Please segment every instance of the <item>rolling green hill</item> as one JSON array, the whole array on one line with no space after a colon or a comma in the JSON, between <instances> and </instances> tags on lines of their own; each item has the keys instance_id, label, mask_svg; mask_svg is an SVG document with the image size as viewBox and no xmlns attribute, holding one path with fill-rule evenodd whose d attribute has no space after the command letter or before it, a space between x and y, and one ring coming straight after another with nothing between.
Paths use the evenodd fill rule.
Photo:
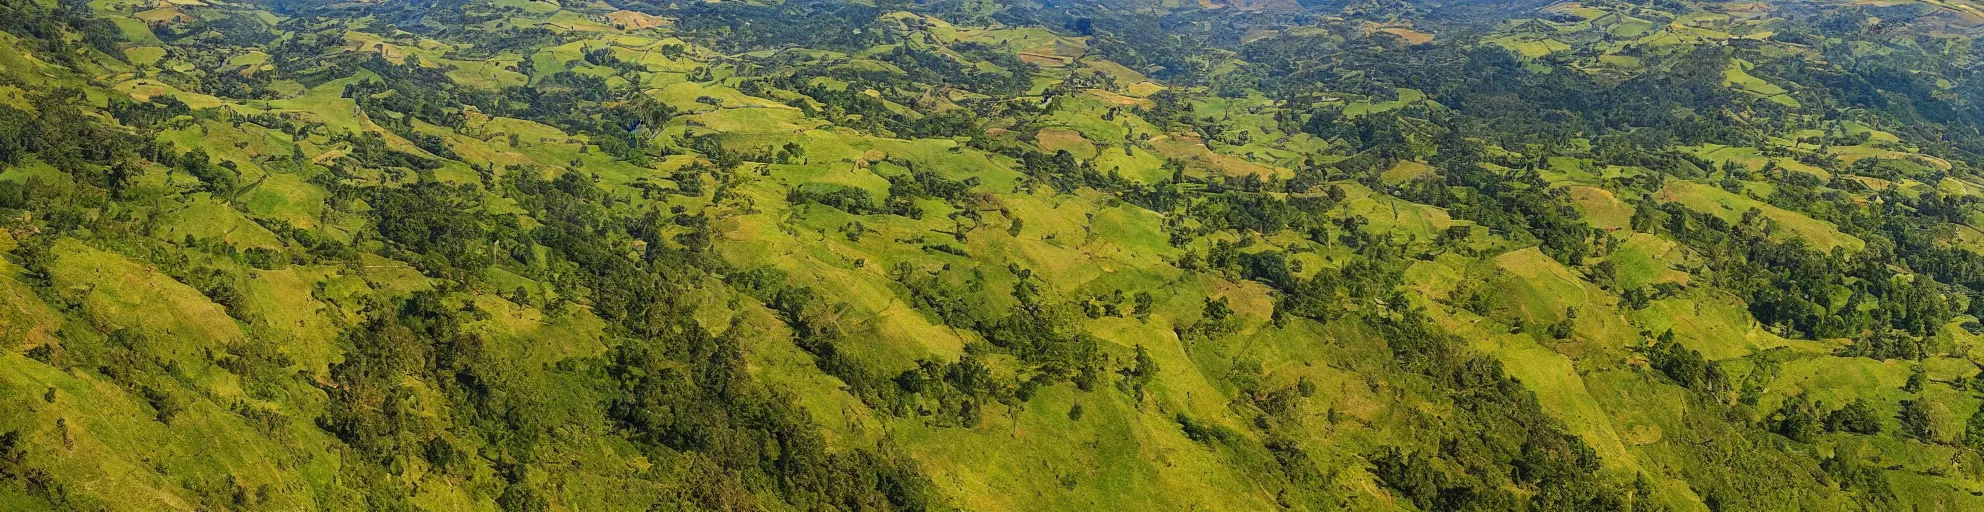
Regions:
<instances>
[{"instance_id":1,"label":"rolling green hill","mask_svg":"<svg viewBox=\"0 0 1984 512\"><path fill-rule=\"evenodd\" d=\"M1968 1L1628 2L725 1L720 2L0 0L0 510L1984 510L1984 295L1984 80L1978 80L1984 12Z\"/></svg>"}]
</instances>

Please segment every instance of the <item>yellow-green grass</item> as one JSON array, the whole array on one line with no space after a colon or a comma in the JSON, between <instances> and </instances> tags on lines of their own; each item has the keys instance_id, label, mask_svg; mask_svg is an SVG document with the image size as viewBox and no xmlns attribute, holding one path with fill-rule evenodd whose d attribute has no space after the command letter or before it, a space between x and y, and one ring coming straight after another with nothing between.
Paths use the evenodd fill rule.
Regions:
<instances>
[{"instance_id":1,"label":"yellow-green grass","mask_svg":"<svg viewBox=\"0 0 1984 512\"><path fill-rule=\"evenodd\" d=\"M1532 247L1506 253L1492 259L1493 274L1480 280L1484 285L1482 292L1494 299L1498 309L1491 314L1499 319L1518 319L1535 329L1568 319L1573 320L1572 337L1556 341L1553 348L1572 357L1621 356L1637 335L1637 329L1616 309L1617 301L1614 295L1583 279L1581 275Z\"/></svg>"},{"instance_id":2,"label":"yellow-green grass","mask_svg":"<svg viewBox=\"0 0 1984 512\"><path fill-rule=\"evenodd\" d=\"M529 56L528 64L534 71L533 75L542 77L565 71L570 70L575 62L583 62L585 47L585 42L572 42L562 45L542 48Z\"/></svg>"},{"instance_id":3,"label":"yellow-green grass","mask_svg":"<svg viewBox=\"0 0 1984 512\"><path fill-rule=\"evenodd\" d=\"M336 341L339 326L359 319L346 317L336 309L319 301L313 296L314 286L336 276L338 269L326 267L288 267L280 269L252 271L250 278L244 281L245 308L255 327L280 336L272 336L279 344L279 349L295 363L297 369L321 376L327 374L330 365L342 360Z\"/></svg>"},{"instance_id":4,"label":"yellow-green grass","mask_svg":"<svg viewBox=\"0 0 1984 512\"><path fill-rule=\"evenodd\" d=\"M1884 165L1897 165L1919 167L1921 164L1915 162L1916 157L1914 153L1899 151L1876 146L1873 142L1868 144L1851 146L1834 146L1830 148L1832 154L1839 157L1842 162L1849 164L1868 158L1881 158Z\"/></svg>"},{"instance_id":5,"label":"yellow-green grass","mask_svg":"<svg viewBox=\"0 0 1984 512\"><path fill-rule=\"evenodd\" d=\"M1146 97L1161 91L1167 87L1152 81L1142 81L1131 84L1126 90L1126 94L1137 97Z\"/></svg>"},{"instance_id":6,"label":"yellow-green grass","mask_svg":"<svg viewBox=\"0 0 1984 512\"><path fill-rule=\"evenodd\" d=\"M1834 225L1714 187L1681 180L1670 180L1658 195L1661 200L1678 202L1691 209L1719 217L1728 222L1740 222L1745 212L1754 209L1760 210L1765 217L1777 223L1783 230L1779 236L1797 236L1820 250L1830 250L1836 246L1856 251L1864 247L1864 241L1839 231Z\"/></svg>"},{"instance_id":7,"label":"yellow-green grass","mask_svg":"<svg viewBox=\"0 0 1984 512\"><path fill-rule=\"evenodd\" d=\"M1813 355L1795 358L1777 365L1775 375L1758 407L1761 411L1777 408L1789 397L1802 393L1825 404L1826 409L1838 408L1856 399L1864 399L1872 406L1884 432L1899 432L1897 416L1900 401L1921 399L1927 402L1935 440L1945 443L1962 438L1967 418L1979 407L1979 400L1966 390L1949 387L1944 379L1975 371L1975 364L1952 358L1933 358L1923 363L1931 369L1932 381L1918 394L1901 389L1912 372L1913 362L1902 360L1880 360ZM1835 450L1873 448L1877 453L1862 452L1863 457L1872 457L1879 467L1892 467L1891 476L1909 475L1927 471L1949 471L1956 452L1950 448L1922 443L1899 436L1867 437L1833 433L1821 439L1821 445L1833 445ZM1960 499L1973 500L1967 489L1959 493L1947 493L1952 482L1945 479L1925 479L1906 484L1937 495L1962 494Z\"/></svg>"},{"instance_id":8,"label":"yellow-green grass","mask_svg":"<svg viewBox=\"0 0 1984 512\"><path fill-rule=\"evenodd\" d=\"M60 313L44 304L31 288L14 278L20 269L10 263L0 261L0 349L0 353L23 351L33 347L57 344L56 332L60 330L63 319ZM4 239L4 245L10 249L12 245L11 237L0 235Z\"/></svg>"},{"instance_id":9,"label":"yellow-green grass","mask_svg":"<svg viewBox=\"0 0 1984 512\"><path fill-rule=\"evenodd\" d=\"M1175 414L1230 427L1256 442L1247 405L1232 403L1230 373L1257 361L1270 387L1308 379L1323 389L1287 427L1303 434L1302 447L1331 469L1328 485L1350 496L1348 508L1402 507L1364 471L1362 457L1378 447L1423 442L1394 427L1406 421L1440 421L1446 406L1416 397L1418 384L1339 367L1389 356L1381 341L1349 319L1324 325L1296 318L1285 328L1267 324L1274 296L1261 284L1177 270L1162 216L1091 191L1019 191L1010 159L964 148L955 140L893 140L830 126L720 84L691 84L672 74L657 74L651 94L688 111L660 141L672 143L683 130L721 134L731 147L757 150L795 140L809 151L801 163L744 167L747 182L735 189L757 212L718 218L718 254L737 268L776 266L844 306L834 318L852 336L851 353L886 372L905 368L919 358L954 360L977 335L949 328L906 304L904 291L886 275L899 262L925 270L978 268L988 274L988 311L1010 308L1008 262L1037 272L1052 302L1119 290L1157 293L1159 311L1147 322L1128 317L1076 320L1118 360L1143 345L1163 366L1147 400L1138 401L1106 385L1089 393L1051 385L1018 410L989 405L986 424L974 430L931 426L916 418L883 419L818 368L773 313L713 281L696 286L697 322L741 341L752 376L793 393L838 447L872 446L886 437L931 473L939 491L965 509L1274 509L1275 496L1234 463L1247 453L1184 439ZM1437 323L1503 362L1507 372L1537 394L1545 412L1597 449L1609 476L1647 471L1660 500L1681 509L1699 509L1699 500L1673 477L1678 462L1660 443L1662 429L1680 428L1685 392L1618 364L1640 325L1709 324L1731 327L1680 329L1690 347L1739 347L1710 354L1723 359L1787 342L1747 329L1741 304L1695 292L1625 317L1606 293L1533 248L1478 262L1452 252L1412 265L1408 279L1425 291L1489 275L1500 309L1483 318L1428 302ZM1061 101L1038 141L1044 150L1068 149L1097 167L1147 181L1164 179L1163 156L1183 157L1195 172L1278 175L1324 143L1302 136L1279 148L1271 119L1245 112L1250 99L1209 102L1200 110L1255 136L1252 143L1236 146L1172 136L1146 147L1117 145L1129 135L1159 132L1127 112L1103 122L1101 113L1142 101L1100 90ZM367 254L357 270L299 267L253 273L248 292L253 328L288 334L329 331L333 322L352 322L365 296L388 297L427 287L427 279L400 263ZM517 268L491 268L462 301L489 315L470 324L497 358L525 375L565 357L597 357L606 345L604 323L577 307L550 313L487 293L523 288L536 299L550 291ZM677 155L640 168L587 151L583 139L524 120L472 119L470 135L420 124L419 131L444 135L463 161L484 165L579 162L617 194L637 179L657 183L695 157ZM949 236L951 204L926 200L923 220L784 204L785 191L804 184L842 184L885 198L888 177L908 171L885 156L955 179L975 177L996 197L976 205L985 222L961 242ZM238 207L254 217L346 226L354 219L323 219L323 191L296 174L274 173L241 196ZM1374 230L1428 240L1456 222L1444 212L1344 184L1353 194L1343 213L1367 216ZM1679 247L1656 236L1624 232L1625 246L1610 254L1624 286L1686 280ZM1570 186L1574 204L1597 227L1623 230L1632 210L1595 184L1609 173L1553 163L1548 176ZM1243 317L1241 334L1187 347L1172 329L1195 318L1205 295L1228 297ZM202 139L175 135L229 160L288 154L289 142L224 129ZM985 40L1049 54L1067 53L1083 43L1044 31L951 29L937 37ZM333 129L378 130L323 87L303 92L275 108L328 118ZM413 62L457 64L457 80L484 87L517 85L525 78L494 61L477 68L433 59L437 49L424 42L396 48ZM418 505L440 509L487 508L490 500L442 485L416 460L405 471L422 489ZM1347 251L1274 233L1247 250L1289 250L1309 271L1337 263ZM319 374L337 355L321 332L281 338L300 368ZM509 22L582 32L605 28L541 2L499 0L539 15ZM660 59L650 38L602 37L621 58L646 60L663 71L688 71L693 59ZM1578 307L1574 339L1562 342L1506 332L1506 320L1551 323ZM638 460L620 447L587 447L587 463L667 467L667 456ZM567 495L562 504L582 510L597 497L573 498L606 484L535 475ZM966 249L969 258L933 253L905 241L914 237ZM445 414L432 388L413 382L424 414ZM1386 172L1387 181L1405 181L1431 171L1415 161ZM560 46L528 64L569 65L577 56ZM1927 479L1895 471L1897 490L1931 489ZM1740 212L1750 205L1709 196L1690 204ZM552 390L547 408L590 406L590 402ZM1397 108L1424 95L1404 96L1397 103L1350 105L1357 114ZM1932 361L1938 379L1962 374L1955 360ZM635 207L683 205L703 211L701 199L679 197ZM852 242L837 229L858 220L872 231ZM112 404L112 412L143 420L144 404ZM163 481L156 502L191 497ZM1100 62L1120 82L1142 79L1114 63ZM319 455L307 474L325 477L336 468ZM240 214L215 200L196 216ZM985 357L1001 373L1018 365L1007 356ZM528 215L511 202L499 201L490 211ZM150 469L134 463L104 468L145 475ZM1960 431L1963 414L1948 414L1944 432ZM697 103L700 96L720 97L725 109ZM1322 419L1325 408L1346 418L1340 426ZM1067 417L1077 402L1088 412L1080 422ZM1948 408L1967 413L1975 404L1957 399ZM276 501L275 506L303 509L319 504ZM25 359L0 353L0 369ZM1025 220L1017 236L1005 233L1014 218ZM305 143L307 155L336 150ZM1929 467L1924 460L1908 459L1908 470ZM446 179L466 179L457 163ZM1892 374L1874 380L1892 390ZM1405 383L1378 390L1373 381ZM1773 386L1769 406L1785 391Z\"/></svg>"},{"instance_id":10,"label":"yellow-green grass","mask_svg":"<svg viewBox=\"0 0 1984 512\"><path fill-rule=\"evenodd\" d=\"M698 113L718 110L720 107L698 102L698 98L707 97L716 98L723 107L740 107L745 106L776 109L792 109L792 107L762 98L746 95L731 87L714 83L708 84L686 81L674 81L664 84L659 84L658 88L649 90L645 93L686 112Z\"/></svg>"},{"instance_id":11,"label":"yellow-green grass","mask_svg":"<svg viewBox=\"0 0 1984 512\"><path fill-rule=\"evenodd\" d=\"M1694 290L1676 297L1652 301L1648 308L1627 312L1637 326L1657 334L1672 330L1678 342L1703 354L1710 359L1723 359L1742 356L1752 352L1779 347L1792 347L1798 350L1823 352L1828 349L1817 342L1789 340L1770 332L1756 322L1740 299L1725 292Z\"/></svg>"},{"instance_id":12,"label":"yellow-green grass","mask_svg":"<svg viewBox=\"0 0 1984 512\"><path fill-rule=\"evenodd\" d=\"M1014 170L1011 160L1005 157L963 147L956 141L944 139L901 140L859 136L842 129L808 130L798 142L806 149L807 158L816 163L840 161L849 162L880 160L879 155L915 162L917 169L936 172L949 179L960 180L972 177L978 177L986 189L994 191L1011 191L1025 176Z\"/></svg>"},{"instance_id":13,"label":"yellow-green grass","mask_svg":"<svg viewBox=\"0 0 1984 512\"><path fill-rule=\"evenodd\" d=\"M1606 257L1615 265L1615 279L1622 290L1664 283L1687 284L1691 276L1675 267L1684 261L1685 250L1678 244L1668 239L1645 233L1630 233L1623 243Z\"/></svg>"},{"instance_id":14,"label":"yellow-green grass","mask_svg":"<svg viewBox=\"0 0 1984 512\"><path fill-rule=\"evenodd\" d=\"M524 86L528 81L528 76L521 73L523 58L507 53L488 59L472 60L436 59L436 61L454 67L446 73L450 79L460 84L494 90L509 87Z\"/></svg>"},{"instance_id":15,"label":"yellow-green grass","mask_svg":"<svg viewBox=\"0 0 1984 512\"><path fill-rule=\"evenodd\" d=\"M243 187L270 174L260 162L279 159L285 160L291 156L294 144L289 134L250 123L237 126L221 121L204 121L179 130L172 130L161 133L160 138L173 142L175 146L187 150L198 148L206 152L215 163L234 162Z\"/></svg>"},{"instance_id":16,"label":"yellow-green grass","mask_svg":"<svg viewBox=\"0 0 1984 512\"><path fill-rule=\"evenodd\" d=\"M1162 217L1157 213L1127 205L1098 209L1090 219L1088 230L1097 235L1093 240L1081 247L1082 256L1091 259L1106 271L1168 274L1171 270L1164 268L1164 261L1180 256L1180 251L1168 243L1169 234L1162 229Z\"/></svg>"},{"instance_id":17,"label":"yellow-green grass","mask_svg":"<svg viewBox=\"0 0 1984 512\"><path fill-rule=\"evenodd\" d=\"M957 498L959 506L972 509L1150 510L1155 509L1254 510L1273 507L1273 497L1253 484L1228 461L1224 452L1184 437L1173 416L1148 405L1141 411L1120 392L1082 393L1060 386L1046 388L1021 410L989 407L985 426L971 430L925 428L912 420L891 420L892 437L924 465L939 490ZM1082 403L1085 413L1080 421L1069 420L1067 412L1075 403Z\"/></svg>"},{"instance_id":18,"label":"yellow-green grass","mask_svg":"<svg viewBox=\"0 0 1984 512\"><path fill-rule=\"evenodd\" d=\"M1119 100L1096 94L1087 94L1078 96L1061 96L1054 99L1056 107L1046 120L1051 126L1066 128L1079 132L1089 140L1113 143L1124 141L1132 135L1155 135L1162 130L1129 113L1131 106L1126 106ZM1113 121L1102 119L1112 108L1120 109Z\"/></svg>"},{"instance_id":19,"label":"yellow-green grass","mask_svg":"<svg viewBox=\"0 0 1984 512\"><path fill-rule=\"evenodd\" d=\"M141 65L155 65L166 56L166 51L163 47L153 46L138 46L125 49L126 56L132 64Z\"/></svg>"},{"instance_id":20,"label":"yellow-green grass","mask_svg":"<svg viewBox=\"0 0 1984 512\"><path fill-rule=\"evenodd\" d=\"M1951 239L1944 241L1952 246L1959 247L1984 255L1984 232L1964 225L1957 225L1953 227L1955 232Z\"/></svg>"},{"instance_id":21,"label":"yellow-green grass","mask_svg":"<svg viewBox=\"0 0 1984 512\"><path fill-rule=\"evenodd\" d=\"M137 79L115 84L113 88L141 101L158 96L169 96L184 102L190 107L196 109L212 108L221 106L225 103L218 98L206 94L183 91L162 82L148 79Z\"/></svg>"},{"instance_id":22,"label":"yellow-green grass","mask_svg":"<svg viewBox=\"0 0 1984 512\"><path fill-rule=\"evenodd\" d=\"M220 307L198 291L136 261L91 247L79 241L65 238L57 241L50 250L55 259L50 265L50 285L66 300L81 304L82 315L96 331L108 333L124 329L134 329L146 340L143 349L166 361L177 361L192 378L222 395L239 395L239 390L225 374L207 362L207 351L244 343L246 338L233 319Z\"/></svg>"},{"instance_id":23,"label":"yellow-green grass","mask_svg":"<svg viewBox=\"0 0 1984 512\"><path fill-rule=\"evenodd\" d=\"M1147 83L1148 79L1141 73L1113 61L1096 57L1083 57L1081 63L1100 72L1108 74L1113 80L1114 85L1121 90L1126 92L1131 87L1141 82Z\"/></svg>"},{"instance_id":24,"label":"yellow-green grass","mask_svg":"<svg viewBox=\"0 0 1984 512\"><path fill-rule=\"evenodd\" d=\"M714 110L685 117L685 126L692 126L695 131L702 133L717 132L727 139L754 136L764 139L764 144L775 146L772 141L790 139L793 134L823 126L825 122L806 118L798 109L783 105L757 105L755 101L752 105Z\"/></svg>"},{"instance_id":25,"label":"yellow-green grass","mask_svg":"<svg viewBox=\"0 0 1984 512\"><path fill-rule=\"evenodd\" d=\"M772 179L781 184L775 192L781 192L786 189L796 189L810 185L838 185L862 189L878 201L888 196L889 182L882 175L859 168L851 163L836 163L838 164L776 165L768 167L772 172Z\"/></svg>"},{"instance_id":26,"label":"yellow-green grass","mask_svg":"<svg viewBox=\"0 0 1984 512\"><path fill-rule=\"evenodd\" d=\"M1408 27L1386 27L1378 30L1382 32L1398 36L1410 44L1421 44L1430 42L1435 38L1434 34L1418 31Z\"/></svg>"},{"instance_id":27,"label":"yellow-green grass","mask_svg":"<svg viewBox=\"0 0 1984 512\"><path fill-rule=\"evenodd\" d=\"M885 367L906 368L921 357L955 357L962 354L963 337L903 302L892 288L886 272L900 261L933 269L935 260L915 246L893 242L897 238L928 234L942 218L920 226L905 219L882 216L855 217L821 205L794 206L791 215L800 215L805 226L788 226L783 218L789 212L770 212L733 217L721 241L724 257L743 268L773 267L790 274L790 284L832 291L834 302L847 304L847 312L838 319L843 328L871 340L852 351ZM836 229L857 220L876 232L865 235L860 242L850 241ZM866 262L858 268L852 264L857 258Z\"/></svg>"},{"instance_id":28,"label":"yellow-green grass","mask_svg":"<svg viewBox=\"0 0 1984 512\"><path fill-rule=\"evenodd\" d=\"M1623 38L1639 38L1646 35L1657 27L1654 23L1634 18L1627 18L1612 24L1606 28L1607 32L1616 37Z\"/></svg>"},{"instance_id":29,"label":"yellow-green grass","mask_svg":"<svg viewBox=\"0 0 1984 512\"><path fill-rule=\"evenodd\" d=\"M606 351L606 322L582 309L549 314L532 307L518 304L493 294L479 293L468 298L475 308L490 313L486 319L471 323L468 328L489 334L492 341L486 348L499 358L526 367L550 365L564 359L600 356Z\"/></svg>"},{"instance_id":30,"label":"yellow-green grass","mask_svg":"<svg viewBox=\"0 0 1984 512\"><path fill-rule=\"evenodd\" d=\"M8 181L18 183L23 183L30 179L37 179L57 182L69 179L67 175L52 165L37 159L30 159L22 163L8 168L0 172L0 181Z\"/></svg>"},{"instance_id":31,"label":"yellow-green grass","mask_svg":"<svg viewBox=\"0 0 1984 512\"><path fill-rule=\"evenodd\" d=\"M1093 158L1097 155L1097 149L1095 145L1083 137L1080 132L1061 128L1047 128L1039 131L1037 135L1038 144L1043 151L1051 153L1062 151L1067 151L1077 158L1085 160Z\"/></svg>"},{"instance_id":32,"label":"yellow-green grass","mask_svg":"<svg viewBox=\"0 0 1984 512\"><path fill-rule=\"evenodd\" d=\"M1047 55L1071 57L1080 55L1080 51L1069 51L1086 45L1073 38L1065 38L1043 28L1035 27L1015 27L1017 28L994 29L974 31L963 38L968 41L1006 46L1018 51Z\"/></svg>"},{"instance_id":33,"label":"yellow-green grass","mask_svg":"<svg viewBox=\"0 0 1984 512\"><path fill-rule=\"evenodd\" d=\"M1632 56L1611 54L1607 54L1598 56L1598 62L1613 67L1627 69L1637 69L1642 66L1642 62L1640 58Z\"/></svg>"},{"instance_id":34,"label":"yellow-green grass","mask_svg":"<svg viewBox=\"0 0 1984 512\"><path fill-rule=\"evenodd\" d=\"M240 198L243 210L254 216L284 220L294 226L305 229L316 229L320 227L320 220L324 212L324 203L328 196L321 186L308 182L296 174L272 173L257 185L243 193Z\"/></svg>"},{"instance_id":35,"label":"yellow-green grass","mask_svg":"<svg viewBox=\"0 0 1984 512\"><path fill-rule=\"evenodd\" d=\"M166 241L181 241L188 237L203 240L220 240L241 249L260 248L279 250L284 246L281 240L272 232L233 209L230 205L203 193L189 199L184 206L165 215L153 236Z\"/></svg>"},{"instance_id":36,"label":"yellow-green grass","mask_svg":"<svg viewBox=\"0 0 1984 512\"><path fill-rule=\"evenodd\" d=\"M0 34L0 74L20 81L25 85L41 85L51 80L51 76L44 73L55 68L34 55L28 50L32 45L11 34Z\"/></svg>"},{"instance_id":37,"label":"yellow-green grass","mask_svg":"<svg viewBox=\"0 0 1984 512\"><path fill-rule=\"evenodd\" d=\"M127 42L140 45L153 44L158 44L162 42L150 29L150 25L143 20L131 17L114 16L107 19L119 28Z\"/></svg>"},{"instance_id":38,"label":"yellow-green grass","mask_svg":"<svg viewBox=\"0 0 1984 512\"><path fill-rule=\"evenodd\" d=\"M1681 510L1707 511L1700 498L1682 479L1681 471L1690 457L1671 445L1682 440L1670 439L1669 431L1688 429L1683 415L1711 413L1691 408L1687 390L1660 382L1660 378L1643 371L1620 369L1587 374L1585 379L1588 392L1602 403L1607 404L1613 426L1634 456L1641 460L1649 478L1653 481L1656 501Z\"/></svg>"},{"instance_id":39,"label":"yellow-green grass","mask_svg":"<svg viewBox=\"0 0 1984 512\"><path fill-rule=\"evenodd\" d=\"M387 297L404 295L433 288L433 280L426 277L409 264L369 253L360 254L360 268L358 273L367 288L384 292Z\"/></svg>"},{"instance_id":40,"label":"yellow-green grass","mask_svg":"<svg viewBox=\"0 0 1984 512\"><path fill-rule=\"evenodd\" d=\"M1137 146L1113 146L1099 151L1098 156L1090 163L1094 168L1105 173L1116 171L1125 177L1145 183L1154 183L1171 178L1170 172L1163 170L1164 157Z\"/></svg>"},{"instance_id":41,"label":"yellow-green grass","mask_svg":"<svg viewBox=\"0 0 1984 512\"><path fill-rule=\"evenodd\" d=\"M1596 187L1576 185L1567 187L1573 204L1592 226L1607 230L1620 230L1628 228L1634 211L1633 207L1620 200L1610 191Z\"/></svg>"},{"instance_id":42,"label":"yellow-green grass","mask_svg":"<svg viewBox=\"0 0 1984 512\"><path fill-rule=\"evenodd\" d=\"M290 113L331 126L333 130L358 133L369 132L381 135L389 147L397 151L432 157L429 153L401 137L375 124L360 111L354 101L342 96L344 86L360 81L377 78L368 71L362 71L354 76L326 82L310 89L302 95L268 102L270 108ZM314 159L324 155L321 153L305 154Z\"/></svg>"},{"instance_id":43,"label":"yellow-green grass","mask_svg":"<svg viewBox=\"0 0 1984 512\"><path fill-rule=\"evenodd\" d=\"M1724 85L1734 89L1759 95L1770 101L1778 103L1796 109L1802 105L1789 95L1789 91L1782 87L1748 73L1749 63L1739 60L1733 61L1724 73Z\"/></svg>"},{"instance_id":44,"label":"yellow-green grass","mask_svg":"<svg viewBox=\"0 0 1984 512\"><path fill-rule=\"evenodd\" d=\"M1419 90L1407 88L1397 88L1397 99L1380 102L1357 101L1346 104L1343 109L1344 116L1355 117L1375 113L1385 112L1397 109L1410 104L1425 100L1425 94Z\"/></svg>"},{"instance_id":45,"label":"yellow-green grass","mask_svg":"<svg viewBox=\"0 0 1984 512\"><path fill-rule=\"evenodd\" d=\"M1640 463L1627 449L1626 438L1616 431L1610 414L1588 391L1574 360L1563 353L1539 343L1535 336L1508 333L1499 325L1465 312L1450 312L1441 306L1430 307L1435 322L1447 330L1468 339L1472 348L1497 358L1508 373L1536 395L1543 412L1558 421L1571 433L1580 437L1598 453L1603 468L1618 475L1631 475L1640 472Z\"/></svg>"},{"instance_id":46,"label":"yellow-green grass","mask_svg":"<svg viewBox=\"0 0 1984 512\"><path fill-rule=\"evenodd\" d=\"M544 19L540 25L558 32L618 32L618 30L610 25L594 21L590 15L568 10L560 9Z\"/></svg>"},{"instance_id":47,"label":"yellow-green grass","mask_svg":"<svg viewBox=\"0 0 1984 512\"><path fill-rule=\"evenodd\" d=\"M1407 201L1386 195L1375 193L1360 184L1344 182L1333 185L1342 187L1346 192L1343 208L1346 214L1364 216L1369 222L1368 228L1382 232L1392 232L1415 237L1423 241L1430 241L1451 226L1470 222L1454 220L1444 209Z\"/></svg>"},{"instance_id":48,"label":"yellow-green grass","mask_svg":"<svg viewBox=\"0 0 1984 512\"><path fill-rule=\"evenodd\" d=\"M1183 161L1189 169L1214 175L1233 176L1257 175L1263 178L1279 176L1285 179L1293 176L1293 170L1266 166L1238 157L1214 152L1201 140L1196 137L1176 135L1154 137L1147 142L1160 154L1166 157Z\"/></svg>"},{"instance_id":49,"label":"yellow-green grass","mask_svg":"<svg viewBox=\"0 0 1984 512\"><path fill-rule=\"evenodd\" d=\"M1487 42L1506 48L1523 56L1531 59L1538 58L1560 51L1566 51L1572 48L1569 44L1546 37L1516 35L1514 36L1504 36L1488 39Z\"/></svg>"},{"instance_id":50,"label":"yellow-green grass","mask_svg":"<svg viewBox=\"0 0 1984 512\"><path fill-rule=\"evenodd\" d=\"M227 60L222 71L240 70L246 72L259 71L271 56L267 53L259 51L252 51L235 55Z\"/></svg>"},{"instance_id":51,"label":"yellow-green grass","mask_svg":"<svg viewBox=\"0 0 1984 512\"><path fill-rule=\"evenodd\" d=\"M1848 135L1856 135L1866 132L1870 137L1869 142L1883 142L1896 143L1901 142L1900 137L1890 132L1875 129L1857 121L1847 120L1843 120L1838 124Z\"/></svg>"},{"instance_id":52,"label":"yellow-green grass","mask_svg":"<svg viewBox=\"0 0 1984 512\"><path fill-rule=\"evenodd\" d=\"M859 446L872 444L880 440L885 431L877 413L847 391L843 381L819 371L813 356L792 343L790 328L777 318L775 313L749 300L739 300L738 322L735 326L744 356L753 378L790 391L799 406L810 414L829 442L836 446Z\"/></svg>"},{"instance_id":53,"label":"yellow-green grass","mask_svg":"<svg viewBox=\"0 0 1984 512\"><path fill-rule=\"evenodd\" d=\"M1025 229L1004 248L1008 257L1024 263L1046 282L1061 283L1065 286L1082 283L1119 269L1118 265L1105 266L1084 259L1091 254L1084 247L1090 245L1088 217L1097 212L1096 206L1078 196L1069 196L1039 193L1003 198L1004 204L1016 217L1024 220Z\"/></svg>"},{"instance_id":54,"label":"yellow-green grass","mask_svg":"<svg viewBox=\"0 0 1984 512\"><path fill-rule=\"evenodd\" d=\"M1758 152L1754 147L1744 146L1728 146L1710 143L1686 148L1691 153L1719 164L1737 163L1752 171L1761 170L1773 161L1781 169L1802 172L1813 175L1823 180L1829 180L1833 175L1824 169L1792 159L1784 159L1766 156Z\"/></svg>"},{"instance_id":55,"label":"yellow-green grass","mask_svg":"<svg viewBox=\"0 0 1984 512\"><path fill-rule=\"evenodd\" d=\"M237 481L252 489L266 484L272 491L268 505L276 508L317 509L304 475L336 471L336 458L296 452L292 448L277 444L244 423L241 416L183 389L177 394L188 398L186 410L174 416L172 426L156 421L152 406L92 372L69 372L56 369L12 351L0 352L0 387L13 396L39 396L51 390L54 402L25 408L21 416L0 420L0 425L20 432L31 453L58 455L36 455L29 461L62 481L77 483L111 510L192 509L200 502L195 493L183 487L186 482ZM301 427L286 430L297 442L312 445L327 441L321 431L303 422L290 422ZM276 465L279 460L297 460L298 466L286 469Z\"/></svg>"}]
</instances>

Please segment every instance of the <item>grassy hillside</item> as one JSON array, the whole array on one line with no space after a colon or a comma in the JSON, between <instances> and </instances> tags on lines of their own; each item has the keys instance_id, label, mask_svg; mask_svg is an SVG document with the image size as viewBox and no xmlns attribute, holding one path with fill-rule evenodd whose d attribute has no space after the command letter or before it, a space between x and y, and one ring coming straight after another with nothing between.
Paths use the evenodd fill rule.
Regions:
<instances>
[{"instance_id":1,"label":"grassy hillside","mask_svg":"<svg viewBox=\"0 0 1984 512\"><path fill-rule=\"evenodd\" d=\"M1971 352L1984 332L1984 140L1975 10L1958 2L1469 4L821 2L175 2L0 3L0 432L0 510L1968 510L1984 508L1984 373Z\"/></svg>"}]
</instances>

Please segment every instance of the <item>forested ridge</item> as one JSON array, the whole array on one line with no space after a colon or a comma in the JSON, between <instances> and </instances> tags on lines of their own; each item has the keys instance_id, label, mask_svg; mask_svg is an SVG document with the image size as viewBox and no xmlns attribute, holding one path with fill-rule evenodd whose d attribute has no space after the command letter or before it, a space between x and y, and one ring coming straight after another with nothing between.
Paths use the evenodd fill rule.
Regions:
<instances>
[{"instance_id":1,"label":"forested ridge","mask_svg":"<svg viewBox=\"0 0 1984 512\"><path fill-rule=\"evenodd\" d=\"M1971 510L1984 508L1984 294L1984 82L1977 79L1984 6L1964 0L1767 3L1219 0L707 2L0 0L0 442L0 510Z\"/></svg>"}]
</instances>

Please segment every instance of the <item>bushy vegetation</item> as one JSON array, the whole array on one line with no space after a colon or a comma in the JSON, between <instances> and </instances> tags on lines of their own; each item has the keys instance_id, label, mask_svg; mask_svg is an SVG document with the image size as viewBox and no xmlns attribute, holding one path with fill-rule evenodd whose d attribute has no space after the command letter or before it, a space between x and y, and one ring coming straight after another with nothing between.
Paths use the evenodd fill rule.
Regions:
<instances>
[{"instance_id":1,"label":"bushy vegetation","mask_svg":"<svg viewBox=\"0 0 1984 512\"><path fill-rule=\"evenodd\" d=\"M1984 121L1974 18L1952 3L1314 2L655 2L617 0L585 5L453 0L440 2L7 2L0 12L0 418L0 509L15 510L1825 510L1976 509L1984 457L1984 372L1973 354L1984 334Z\"/></svg>"}]
</instances>

